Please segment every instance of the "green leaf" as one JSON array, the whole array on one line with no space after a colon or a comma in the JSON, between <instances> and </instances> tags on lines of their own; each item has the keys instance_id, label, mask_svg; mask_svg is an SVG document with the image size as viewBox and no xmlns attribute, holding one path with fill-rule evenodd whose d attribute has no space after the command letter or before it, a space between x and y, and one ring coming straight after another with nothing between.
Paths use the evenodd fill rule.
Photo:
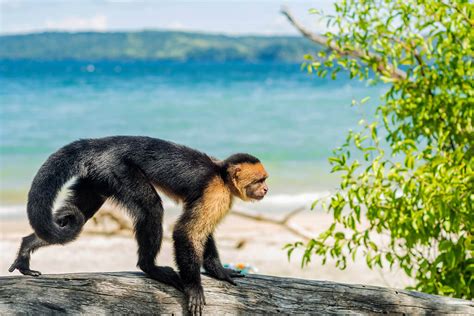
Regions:
<instances>
[{"instance_id":1,"label":"green leaf","mask_svg":"<svg viewBox=\"0 0 474 316\"><path fill-rule=\"evenodd\" d=\"M370 97L364 97L360 102L360 104L365 104L369 99L370 101Z\"/></svg>"}]
</instances>

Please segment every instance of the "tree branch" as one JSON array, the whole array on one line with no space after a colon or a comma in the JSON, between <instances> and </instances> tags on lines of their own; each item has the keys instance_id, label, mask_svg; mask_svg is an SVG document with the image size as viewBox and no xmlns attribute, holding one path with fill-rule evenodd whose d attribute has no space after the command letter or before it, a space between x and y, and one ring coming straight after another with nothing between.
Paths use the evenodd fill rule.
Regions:
<instances>
[{"instance_id":1,"label":"tree branch","mask_svg":"<svg viewBox=\"0 0 474 316\"><path fill-rule=\"evenodd\" d=\"M325 46L341 55L345 55L350 56L357 58L365 58L374 59L378 63L377 68L377 72L382 73L388 71L391 75L391 77L398 80L402 80L407 78L407 74L402 70L397 68L390 64L385 65L381 57L375 54L371 53L367 53L359 50L353 49L349 49L339 46L335 43L333 41L329 41L327 37L312 32L305 28L302 24L297 21L291 13L288 8L282 6L281 12L289 21L295 28L299 30L301 34L310 40L318 44Z\"/></svg>"},{"instance_id":2,"label":"tree branch","mask_svg":"<svg viewBox=\"0 0 474 316\"><path fill-rule=\"evenodd\" d=\"M458 7L455 4L451 3L448 0L448 3L442 1L441 3L447 7L453 9L460 14L463 18L470 26L474 27L474 20L472 20Z\"/></svg>"},{"instance_id":3,"label":"tree branch","mask_svg":"<svg viewBox=\"0 0 474 316\"><path fill-rule=\"evenodd\" d=\"M245 218L257 221L269 223L281 226L292 233L302 238L307 241L315 237L315 234L308 231L296 224L290 222L291 219L298 214L307 208L301 206L286 214L281 218L270 217L250 210L243 210L231 209L231 214ZM111 209L104 209L92 218L96 228L87 232L100 235L112 235L124 232L131 232L133 229L129 220L121 213L115 212ZM107 222L110 222L113 227L107 229Z\"/></svg>"},{"instance_id":4,"label":"tree branch","mask_svg":"<svg viewBox=\"0 0 474 316\"><path fill-rule=\"evenodd\" d=\"M289 222L290 219L305 209L304 207L300 207L287 214L282 218L279 219L277 218L265 216L265 215L248 210L244 210L232 209L230 214L232 214L249 219L259 221L270 223L281 226L295 235L300 237L307 241L315 237L315 234L308 231L296 224Z\"/></svg>"}]
</instances>

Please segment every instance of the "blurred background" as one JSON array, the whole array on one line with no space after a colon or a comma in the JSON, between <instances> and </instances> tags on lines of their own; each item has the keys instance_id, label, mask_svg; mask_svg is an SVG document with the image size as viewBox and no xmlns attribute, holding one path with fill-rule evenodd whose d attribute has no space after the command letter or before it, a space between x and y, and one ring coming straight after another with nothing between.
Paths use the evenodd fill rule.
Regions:
<instances>
[{"instance_id":1,"label":"blurred background","mask_svg":"<svg viewBox=\"0 0 474 316\"><path fill-rule=\"evenodd\" d=\"M382 87L371 87L340 75L335 81L310 75L301 66L305 54L314 54L323 48L301 37L279 10L285 4L307 27L322 33L327 27L307 11L314 6L331 13L333 1L190 1L102 0L68 1L0 0L0 218L2 222L1 252L5 254L0 273L5 274L7 265L13 258L21 236L29 231L25 209L26 198L30 183L41 163L58 148L76 139L117 135L145 135L182 143L222 159L234 152L248 152L260 158L268 169L270 193L260 204L238 205L271 216L279 216L299 207L307 209L316 198L327 195L338 186L337 179L330 175L327 159L333 150L343 143L348 130L357 128L358 121L374 111ZM241 218L229 217L219 230L224 262L245 262L257 267L261 273L307 277L387 285L384 274L363 274L363 264L355 265L347 272L341 272L330 266L300 268L298 258L289 263L282 245L300 239L276 226L264 224L250 224ZM134 242L130 237L108 237L92 235L62 249L52 247L36 253L32 261L42 272L61 272L132 269L135 265ZM319 211L308 212L295 220L308 230L322 230L329 219ZM365 108L351 107L352 100L359 100L367 96L373 97ZM164 247L164 262L172 264L171 248ZM168 215L173 217L179 208L167 201ZM392 280L403 282L395 275ZM65 254L59 259L53 254ZM128 246L128 255L122 256ZM80 255L88 257L78 261ZM95 248L101 255L94 255Z\"/></svg>"}]
</instances>

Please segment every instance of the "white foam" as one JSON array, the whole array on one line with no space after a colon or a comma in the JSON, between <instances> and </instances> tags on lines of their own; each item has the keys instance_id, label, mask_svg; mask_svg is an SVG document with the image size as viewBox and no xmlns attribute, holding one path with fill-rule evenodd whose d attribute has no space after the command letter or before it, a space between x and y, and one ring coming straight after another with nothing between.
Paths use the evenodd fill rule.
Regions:
<instances>
[{"instance_id":1,"label":"white foam","mask_svg":"<svg viewBox=\"0 0 474 316\"><path fill-rule=\"evenodd\" d=\"M0 219L26 217L26 206L24 205L2 205L4 206L0 206Z\"/></svg>"},{"instance_id":2,"label":"white foam","mask_svg":"<svg viewBox=\"0 0 474 316\"><path fill-rule=\"evenodd\" d=\"M330 191L322 191L320 192L306 192L294 194L276 194L274 195L270 194L259 203L265 204L267 203L271 204L288 205L296 205L294 206L303 205L311 205L315 200L330 196Z\"/></svg>"}]
</instances>

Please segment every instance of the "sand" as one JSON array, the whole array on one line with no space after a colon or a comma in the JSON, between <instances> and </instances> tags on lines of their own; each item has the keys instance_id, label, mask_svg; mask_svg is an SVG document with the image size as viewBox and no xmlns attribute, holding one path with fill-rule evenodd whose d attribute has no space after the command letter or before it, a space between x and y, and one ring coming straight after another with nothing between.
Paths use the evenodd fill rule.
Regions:
<instances>
[{"instance_id":1,"label":"sand","mask_svg":"<svg viewBox=\"0 0 474 316\"><path fill-rule=\"evenodd\" d=\"M322 266L320 259L314 256L311 263L302 269L300 263L302 251L295 251L290 262L283 247L286 243L300 240L300 238L278 225L254 221L229 214L217 229L215 236L223 263L247 263L257 268L260 274L332 281L348 283L366 284L402 288L410 284L410 280L399 269L394 271L377 269L371 270L366 266L364 258L356 258L356 262L351 261L345 270L336 269L332 260ZM62 246L52 246L41 249L32 256L31 267L44 273L94 272L113 271L127 271L136 270L136 253L137 247L132 235L128 233L117 236L107 236L91 233L97 229L91 224L87 224L83 233L75 242ZM12 275L7 271L14 258L22 236L29 234L31 230L25 218L12 220L3 219L0 223L1 234L0 239L0 275ZM317 233L329 225L331 218L326 214L319 212L304 211L292 219L292 222L310 231ZM157 260L160 265L167 265L175 267L173 260L173 249L170 237L171 226L177 215L170 215L165 218L165 236L162 248ZM16 270L13 274L19 274Z\"/></svg>"}]
</instances>

